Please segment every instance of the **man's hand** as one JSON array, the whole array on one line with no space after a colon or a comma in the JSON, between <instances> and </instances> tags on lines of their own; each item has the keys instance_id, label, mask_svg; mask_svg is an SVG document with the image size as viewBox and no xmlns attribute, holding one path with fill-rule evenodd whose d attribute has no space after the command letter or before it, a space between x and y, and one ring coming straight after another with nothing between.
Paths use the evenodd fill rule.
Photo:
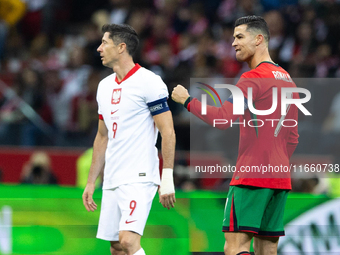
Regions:
<instances>
[{"instance_id":1,"label":"man's hand","mask_svg":"<svg viewBox=\"0 0 340 255\"><path fill-rule=\"evenodd\" d=\"M174 101L183 105L188 98L190 96L187 89L185 89L182 85L178 85L173 89L171 97Z\"/></svg>"},{"instance_id":2,"label":"man's hand","mask_svg":"<svg viewBox=\"0 0 340 255\"><path fill-rule=\"evenodd\" d=\"M89 183L86 186L82 196L83 202L83 203L85 207L88 212L92 211L92 212L96 210L97 208L97 206L93 199L93 195L95 188L95 184Z\"/></svg>"},{"instance_id":3,"label":"man's hand","mask_svg":"<svg viewBox=\"0 0 340 255\"><path fill-rule=\"evenodd\" d=\"M175 194L173 178L173 169L168 168L164 168L162 174L162 178L161 185L159 189L159 194L160 202L163 206L165 208L170 209L170 205L173 208L176 201Z\"/></svg>"},{"instance_id":4,"label":"man's hand","mask_svg":"<svg viewBox=\"0 0 340 255\"><path fill-rule=\"evenodd\" d=\"M160 202L164 208L170 209L170 205L172 208L176 205L174 205L176 201L175 194L176 193L161 195L161 193L159 189L159 194Z\"/></svg>"}]
</instances>

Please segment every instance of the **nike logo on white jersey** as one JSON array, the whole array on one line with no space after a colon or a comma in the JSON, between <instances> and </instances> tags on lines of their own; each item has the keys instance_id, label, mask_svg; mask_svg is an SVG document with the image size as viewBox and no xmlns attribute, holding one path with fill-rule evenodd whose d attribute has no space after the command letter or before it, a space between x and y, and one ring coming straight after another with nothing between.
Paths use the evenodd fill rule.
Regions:
<instances>
[{"instance_id":1,"label":"nike logo on white jersey","mask_svg":"<svg viewBox=\"0 0 340 255\"><path fill-rule=\"evenodd\" d=\"M120 109L115 110L117 111L111 111L111 115L118 111Z\"/></svg>"}]
</instances>

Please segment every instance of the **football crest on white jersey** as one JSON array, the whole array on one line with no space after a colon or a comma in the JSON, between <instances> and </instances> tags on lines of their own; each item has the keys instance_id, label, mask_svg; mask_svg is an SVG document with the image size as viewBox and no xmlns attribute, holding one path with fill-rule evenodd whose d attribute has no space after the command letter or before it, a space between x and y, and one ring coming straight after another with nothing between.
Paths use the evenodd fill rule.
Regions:
<instances>
[{"instance_id":1,"label":"football crest on white jersey","mask_svg":"<svg viewBox=\"0 0 340 255\"><path fill-rule=\"evenodd\" d=\"M121 88L117 89L115 89L113 90L111 104L119 104L121 99Z\"/></svg>"}]
</instances>

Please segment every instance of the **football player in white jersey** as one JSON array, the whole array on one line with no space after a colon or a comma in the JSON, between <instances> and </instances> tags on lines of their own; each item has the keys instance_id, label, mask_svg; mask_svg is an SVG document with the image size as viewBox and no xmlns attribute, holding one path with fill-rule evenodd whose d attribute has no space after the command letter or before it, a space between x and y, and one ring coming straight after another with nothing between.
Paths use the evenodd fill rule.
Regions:
<instances>
[{"instance_id":1,"label":"football player in white jersey","mask_svg":"<svg viewBox=\"0 0 340 255\"><path fill-rule=\"evenodd\" d=\"M98 130L94 143L93 157L87 184L83 194L83 203L88 211L96 210L97 206L92 197L95 189L95 181L104 168L103 194L97 237L111 242L111 254L120 255L141 255L145 254L140 242L152 202L159 185L160 202L166 208L174 207L175 199L175 193L173 179L173 171L175 144L175 135L172 116L167 103L168 93L166 86L159 76L146 69L135 64L132 57L138 46L139 41L135 30L127 25L106 24L102 29L103 35L101 44L97 50L100 54L103 65L113 69L113 73L99 83L97 95L99 119ZM162 139L162 151L163 163L162 178L160 181L158 153L155 145L157 138L159 129Z\"/></svg>"}]
</instances>

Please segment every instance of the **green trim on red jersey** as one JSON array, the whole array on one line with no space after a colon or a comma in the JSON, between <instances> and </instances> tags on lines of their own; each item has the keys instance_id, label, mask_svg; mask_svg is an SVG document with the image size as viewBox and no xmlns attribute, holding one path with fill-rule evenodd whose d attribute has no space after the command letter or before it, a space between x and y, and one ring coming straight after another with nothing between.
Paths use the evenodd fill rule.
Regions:
<instances>
[{"instance_id":1,"label":"green trim on red jersey","mask_svg":"<svg viewBox=\"0 0 340 255\"><path fill-rule=\"evenodd\" d=\"M263 63L266 63L274 65L277 67L279 67L279 65L273 62L267 61L263 61L259 63L255 68L256 68Z\"/></svg>"}]
</instances>

